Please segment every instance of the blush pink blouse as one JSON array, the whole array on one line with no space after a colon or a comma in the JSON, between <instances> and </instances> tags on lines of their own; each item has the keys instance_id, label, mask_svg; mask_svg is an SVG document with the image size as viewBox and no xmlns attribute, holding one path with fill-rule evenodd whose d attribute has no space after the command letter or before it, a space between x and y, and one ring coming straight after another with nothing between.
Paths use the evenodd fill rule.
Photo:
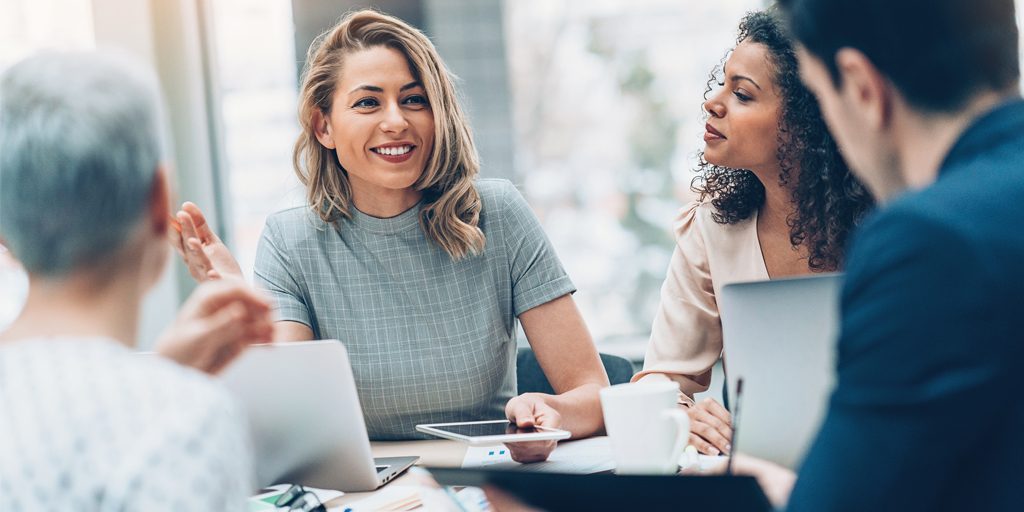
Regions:
<instances>
[{"instance_id":1,"label":"blush pink blouse","mask_svg":"<svg viewBox=\"0 0 1024 512\"><path fill-rule=\"evenodd\" d=\"M661 292L660 303L655 317L642 371L635 375L631 381L669 380L676 382L680 389L679 404L693 405L693 394L707 390L711 379L711 370L723 352L722 330L716 298L724 285L733 282L767 280L768 276L756 231L757 214L736 224L719 224L712 219L714 209L710 202L694 202L681 209L674 225L676 244Z\"/></svg>"}]
</instances>

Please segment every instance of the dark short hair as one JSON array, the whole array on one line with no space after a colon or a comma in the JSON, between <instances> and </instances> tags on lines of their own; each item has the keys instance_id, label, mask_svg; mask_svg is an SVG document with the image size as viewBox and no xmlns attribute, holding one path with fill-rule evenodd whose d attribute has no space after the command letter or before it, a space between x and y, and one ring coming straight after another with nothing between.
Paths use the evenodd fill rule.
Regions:
<instances>
[{"instance_id":1,"label":"dark short hair","mask_svg":"<svg viewBox=\"0 0 1024 512\"><path fill-rule=\"evenodd\" d=\"M849 47L861 51L889 79L912 106L922 110L936 112L953 112L963 107L971 97L984 90L1002 90L1015 84L1019 77L1018 34L1013 0L777 0L785 13L793 35L806 49L824 62L837 86L841 85L835 55L840 48Z\"/></svg>"}]
</instances>

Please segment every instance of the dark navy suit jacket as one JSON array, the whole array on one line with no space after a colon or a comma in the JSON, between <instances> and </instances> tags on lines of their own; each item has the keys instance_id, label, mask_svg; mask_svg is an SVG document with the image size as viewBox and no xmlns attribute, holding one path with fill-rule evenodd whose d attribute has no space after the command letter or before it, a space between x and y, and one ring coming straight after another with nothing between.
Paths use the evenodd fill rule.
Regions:
<instances>
[{"instance_id":1,"label":"dark navy suit jacket","mask_svg":"<svg viewBox=\"0 0 1024 512\"><path fill-rule=\"evenodd\" d=\"M859 229L848 254L837 365L838 377L825 422L803 465L788 507L794 510L1024 510L1024 101L1014 100L981 117L966 130L948 154L932 187L905 194L873 214Z\"/></svg>"}]
</instances>

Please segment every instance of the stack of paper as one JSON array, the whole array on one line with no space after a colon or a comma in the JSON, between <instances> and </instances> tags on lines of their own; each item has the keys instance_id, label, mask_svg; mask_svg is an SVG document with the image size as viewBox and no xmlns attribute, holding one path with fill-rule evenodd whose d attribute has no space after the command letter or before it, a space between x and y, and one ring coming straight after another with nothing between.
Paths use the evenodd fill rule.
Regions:
<instances>
[{"instance_id":1,"label":"stack of paper","mask_svg":"<svg viewBox=\"0 0 1024 512\"><path fill-rule=\"evenodd\" d=\"M505 445L489 447L469 447L463 461L462 468L487 467L491 468L526 471L590 474L614 469L608 438L603 436L580 440L560 442L545 462L522 464L513 461Z\"/></svg>"},{"instance_id":2,"label":"stack of paper","mask_svg":"<svg viewBox=\"0 0 1024 512\"><path fill-rule=\"evenodd\" d=\"M510 470L588 474L612 470L615 466L608 437L601 436L581 440L560 442L545 462L526 464L521 464L513 461L507 447L500 445L484 447L469 447L462 463L462 468L475 468L484 467ZM680 460L680 467L690 473L704 473L721 471L728 457L700 455L695 458L689 457L684 453Z\"/></svg>"},{"instance_id":3,"label":"stack of paper","mask_svg":"<svg viewBox=\"0 0 1024 512\"><path fill-rule=\"evenodd\" d=\"M331 507L330 512L402 512L416 509L422 505L420 494L420 486L411 485L397 485L393 484L382 488L369 497L341 507Z\"/></svg>"}]
</instances>

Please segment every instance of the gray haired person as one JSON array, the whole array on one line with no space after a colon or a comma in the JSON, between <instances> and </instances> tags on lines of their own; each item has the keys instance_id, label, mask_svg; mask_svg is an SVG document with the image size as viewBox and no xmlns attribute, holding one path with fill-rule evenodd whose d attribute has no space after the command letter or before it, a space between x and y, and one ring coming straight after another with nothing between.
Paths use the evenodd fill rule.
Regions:
<instances>
[{"instance_id":1,"label":"gray haired person","mask_svg":"<svg viewBox=\"0 0 1024 512\"><path fill-rule=\"evenodd\" d=\"M47 53L17 63L0 78L0 239L29 274L29 293L22 313L0 337L0 495L11 510L242 510L251 488L251 456L241 411L207 374L219 371L250 343L269 340L272 328L267 301L240 281L221 281L198 287L156 345L161 358L134 355L141 299L160 277L169 256L164 237L169 226L169 186L162 145L159 93L153 72L125 57L96 53Z\"/></svg>"}]
</instances>

